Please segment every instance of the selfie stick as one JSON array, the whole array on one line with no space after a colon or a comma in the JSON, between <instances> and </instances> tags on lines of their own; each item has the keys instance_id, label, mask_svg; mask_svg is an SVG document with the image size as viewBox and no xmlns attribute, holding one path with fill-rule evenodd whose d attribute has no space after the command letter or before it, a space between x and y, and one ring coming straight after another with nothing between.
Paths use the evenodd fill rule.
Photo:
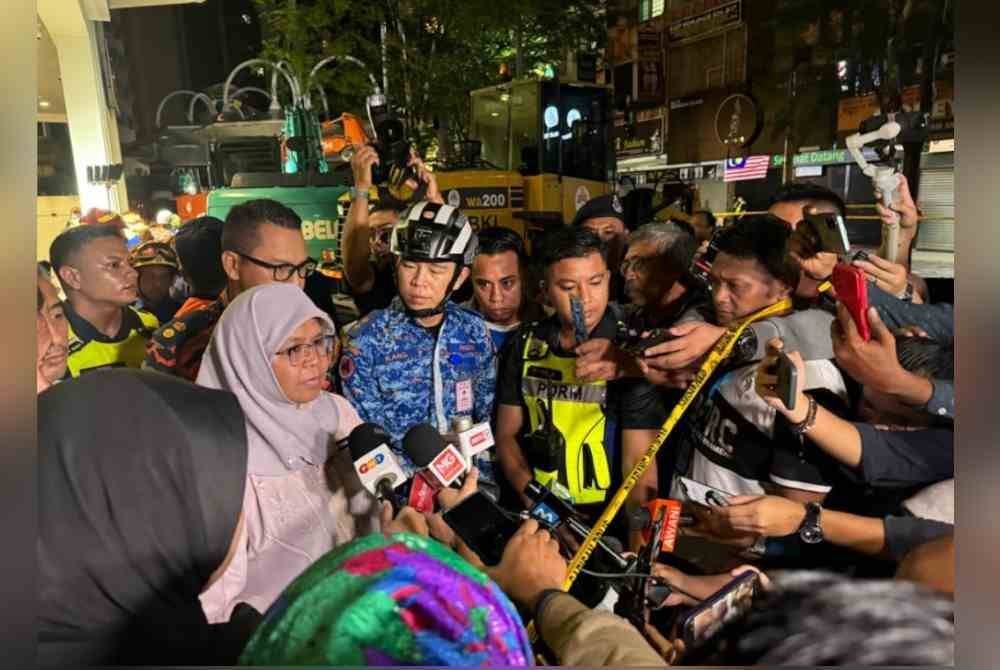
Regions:
<instances>
[{"instance_id":1,"label":"selfie stick","mask_svg":"<svg viewBox=\"0 0 1000 670\"><path fill-rule=\"evenodd\" d=\"M879 141L893 141L901 131L901 125L892 119L890 114L890 120L875 131L863 134L855 133L847 137L845 141L848 150L864 174L872 180L874 186L882 192L883 206L892 207L899 179L895 167L879 166L874 166L868 163L863 154L862 148L867 144ZM885 259L891 262L896 262L900 224L897 216L894 222L886 227L886 247L884 253Z\"/></svg>"}]
</instances>

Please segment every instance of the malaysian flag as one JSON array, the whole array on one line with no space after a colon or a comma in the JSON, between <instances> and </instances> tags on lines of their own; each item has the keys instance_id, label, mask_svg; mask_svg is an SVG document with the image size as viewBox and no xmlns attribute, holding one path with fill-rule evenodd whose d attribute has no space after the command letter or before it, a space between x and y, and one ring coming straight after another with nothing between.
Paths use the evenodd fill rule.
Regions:
<instances>
[{"instance_id":1,"label":"malaysian flag","mask_svg":"<svg viewBox=\"0 0 1000 670\"><path fill-rule=\"evenodd\" d=\"M744 158L730 158L725 161L724 178L725 182L744 180L760 179L765 177L770 163L770 155L758 155Z\"/></svg>"}]
</instances>

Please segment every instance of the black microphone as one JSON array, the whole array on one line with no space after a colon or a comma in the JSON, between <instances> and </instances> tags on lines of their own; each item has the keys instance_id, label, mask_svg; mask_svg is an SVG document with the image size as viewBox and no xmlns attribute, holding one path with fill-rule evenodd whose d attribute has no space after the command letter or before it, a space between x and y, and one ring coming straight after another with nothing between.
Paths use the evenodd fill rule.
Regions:
<instances>
[{"instance_id":1,"label":"black microphone","mask_svg":"<svg viewBox=\"0 0 1000 670\"><path fill-rule=\"evenodd\" d=\"M542 485L536 480L532 479L526 486L524 492L535 504L530 511L532 517L554 527L564 524L582 539L589 535L591 528L579 520L579 514L572 505L558 497L548 488ZM631 564L630 560L622 556L619 550L608 543L615 538L598 538L597 545L604 549L604 554L614 562L619 570L626 571ZM620 547L620 543L614 542Z\"/></svg>"},{"instance_id":2,"label":"black microphone","mask_svg":"<svg viewBox=\"0 0 1000 670\"><path fill-rule=\"evenodd\" d=\"M394 512L398 512L399 505L393 490L404 483L407 478L390 447L391 438L382 427L371 423L364 423L356 427L351 433L348 439L348 444L355 471L365 489L378 499L390 502Z\"/></svg>"},{"instance_id":3,"label":"black microphone","mask_svg":"<svg viewBox=\"0 0 1000 670\"><path fill-rule=\"evenodd\" d=\"M460 488L471 463L467 462L459 448L447 442L438 431L428 424L418 424L411 427L403 438L402 445L403 450L416 466L426 473L431 485L438 487ZM494 502L499 502L500 491L497 484L484 480L479 480L476 488Z\"/></svg>"}]
</instances>

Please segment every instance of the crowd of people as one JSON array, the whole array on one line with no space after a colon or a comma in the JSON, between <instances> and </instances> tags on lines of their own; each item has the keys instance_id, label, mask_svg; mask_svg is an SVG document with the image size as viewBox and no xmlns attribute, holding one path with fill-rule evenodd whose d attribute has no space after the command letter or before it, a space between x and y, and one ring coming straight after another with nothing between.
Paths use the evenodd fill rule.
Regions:
<instances>
[{"instance_id":1,"label":"crowd of people","mask_svg":"<svg viewBox=\"0 0 1000 670\"><path fill-rule=\"evenodd\" d=\"M345 322L305 245L298 214L278 202L258 199L233 207L224 222L207 216L185 223L171 241L151 240L128 248L120 224L94 221L60 233L38 270L37 357L40 487L40 661L48 664L453 665L662 665L706 658L716 664L813 665L951 665L954 646L953 318L951 304L929 304L926 286L905 263L920 219L902 176L893 207L877 206L884 223L900 223L898 263L886 261L884 248L858 258L821 251L806 215L846 213L841 197L814 183L787 183L774 194L768 213L725 220L698 211L694 224L652 221L629 229L617 194L596 197L531 245L506 227L475 231L460 209L445 203L429 168L412 160L426 199L402 207L372 202L374 151L362 149L352 157L354 184L342 238L344 285L358 316ZM604 539L628 558L645 550L635 512L664 499L683 501L685 515L675 547L649 568L669 594L643 626L612 611L618 583L596 554L568 592L563 589L569 562L583 537L531 517L533 482L572 506L582 524L595 524L668 422L674 426L608 528ZM426 423L444 436L463 423L490 424L496 445L463 462L464 482L438 490L432 512L409 506L409 481L381 502L362 485L346 444L353 431L367 423L382 428L407 480L425 468L402 446L411 428ZM495 565L486 565L445 520L445 513L482 490L521 524ZM750 608L698 650L686 649L674 619L751 571L759 590ZM828 284L838 262L858 267L866 279L868 336ZM778 359L793 365L789 389L778 383ZM700 502L695 487L716 496Z\"/></svg>"}]
</instances>

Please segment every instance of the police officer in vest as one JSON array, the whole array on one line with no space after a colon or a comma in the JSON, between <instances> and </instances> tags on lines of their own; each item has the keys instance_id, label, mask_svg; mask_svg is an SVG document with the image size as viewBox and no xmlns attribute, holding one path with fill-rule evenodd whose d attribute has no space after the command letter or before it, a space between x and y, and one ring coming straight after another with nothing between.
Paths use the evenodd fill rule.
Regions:
<instances>
[{"instance_id":1,"label":"police officer in vest","mask_svg":"<svg viewBox=\"0 0 1000 670\"><path fill-rule=\"evenodd\" d=\"M491 420L496 380L495 348L483 317L454 303L450 297L469 276L469 267L477 251L477 238L467 218L455 206L421 200L406 211L392 231L390 243L399 294L385 310L374 311L348 328L339 370L343 391L363 419L383 426L392 437L396 453L404 469L412 473L413 465L399 447L403 437L414 424L427 423L447 433L457 417L470 417L475 423ZM485 451L477 460L481 481L494 482L491 457Z\"/></svg>"},{"instance_id":2,"label":"police officer in vest","mask_svg":"<svg viewBox=\"0 0 1000 670\"><path fill-rule=\"evenodd\" d=\"M591 521L599 516L622 479L622 445L650 445L666 417L665 409L655 388L644 380L622 378L609 381L586 380L578 372L576 352L580 338L618 340L624 333L620 307L609 303L609 271L604 243L586 228L559 227L543 241L540 257L547 300L556 313L542 321L526 324L505 345L500 357L496 425L497 453L503 473L526 507L532 503L522 492L533 477L572 503ZM571 302L576 298L582 307L583 333L578 337Z\"/></svg>"},{"instance_id":3,"label":"police officer in vest","mask_svg":"<svg viewBox=\"0 0 1000 670\"><path fill-rule=\"evenodd\" d=\"M138 273L129 263L125 240L118 226L106 223L80 225L63 231L50 246L50 261L66 295L65 313L69 323L68 344L68 376L77 377L82 373L109 367L126 367L139 368L144 358L146 342L159 325L156 317L148 312L137 310L130 306L138 298Z\"/></svg>"}]
</instances>

